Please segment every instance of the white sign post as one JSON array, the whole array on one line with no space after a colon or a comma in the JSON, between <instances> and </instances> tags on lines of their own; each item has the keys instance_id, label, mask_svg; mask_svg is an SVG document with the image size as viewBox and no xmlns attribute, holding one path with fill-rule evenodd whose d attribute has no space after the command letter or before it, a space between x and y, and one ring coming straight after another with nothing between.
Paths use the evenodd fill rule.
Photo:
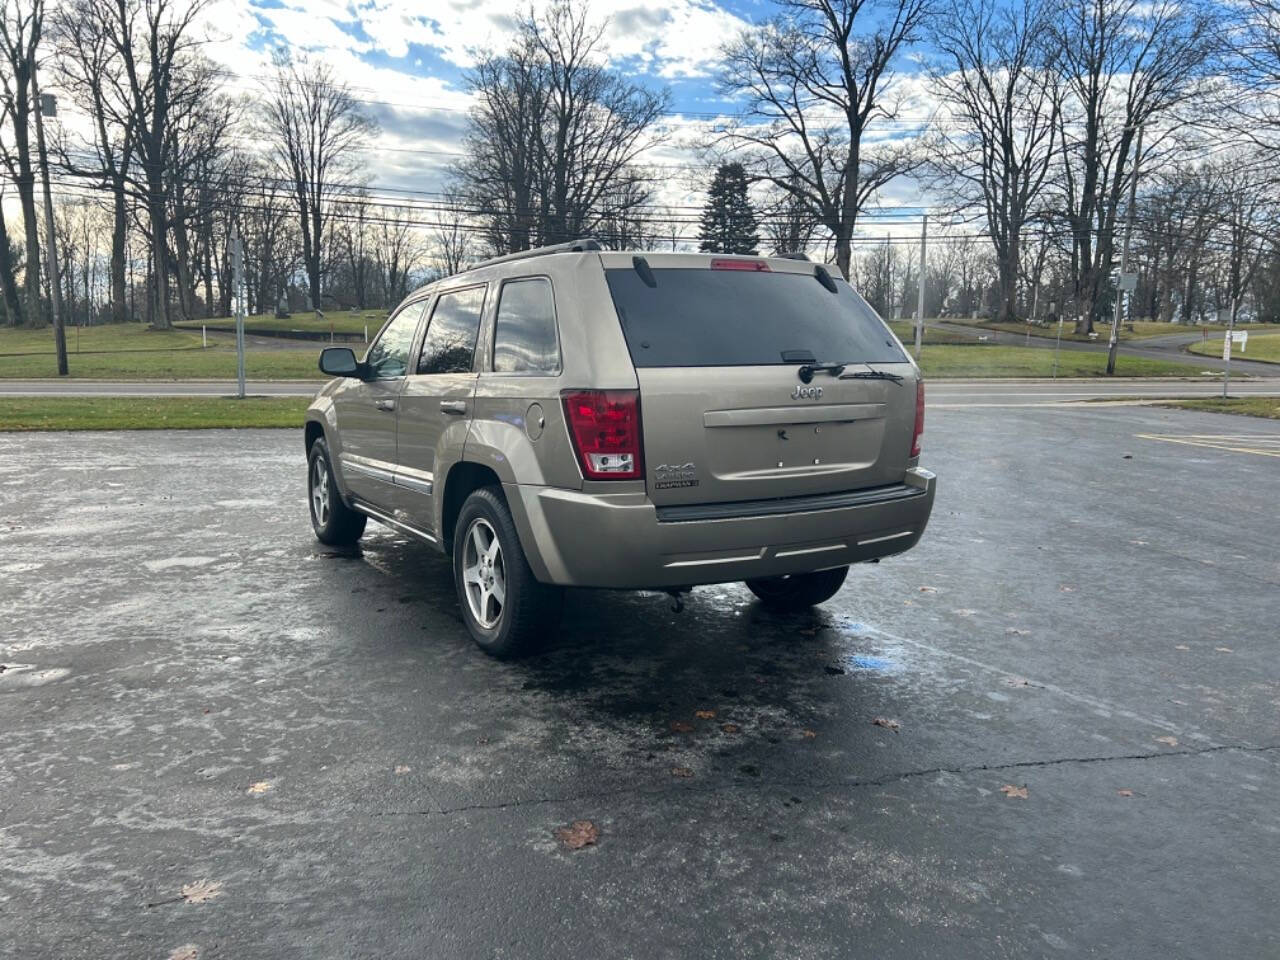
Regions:
<instances>
[{"instance_id":1,"label":"white sign post","mask_svg":"<svg viewBox=\"0 0 1280 960\"><path fill-rule=\"evenodd\" d=\"M237 354L237 366L238 398L244 399L245 392L244 320L243 289L243 250L238 230L233 224L231 237L232 249L232 269L233 275L232 286L235 315L235 331Z\"/></svg>"}]
</instances>

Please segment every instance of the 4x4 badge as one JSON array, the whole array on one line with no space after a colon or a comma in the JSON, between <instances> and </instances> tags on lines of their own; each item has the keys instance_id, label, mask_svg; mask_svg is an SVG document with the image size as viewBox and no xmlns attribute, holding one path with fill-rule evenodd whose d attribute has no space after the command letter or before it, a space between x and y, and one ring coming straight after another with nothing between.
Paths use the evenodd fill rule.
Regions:
<instances>
[{"instance_id":1,"label":"4x4 badge","mask_svg":"<svg viewBox=\"0 0 1280 960\"><path fill-rule=\"evenodd\" d=\"M809 386L797 385L791 395L791 399L811 399L816 400L821 398L823 393L823 388L819 386Z\"/></svg>"}]
</instances>

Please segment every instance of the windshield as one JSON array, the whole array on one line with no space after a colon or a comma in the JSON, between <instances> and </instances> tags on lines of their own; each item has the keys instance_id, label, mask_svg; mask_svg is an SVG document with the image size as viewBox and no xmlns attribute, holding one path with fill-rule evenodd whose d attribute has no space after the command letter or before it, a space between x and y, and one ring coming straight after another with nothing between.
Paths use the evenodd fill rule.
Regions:
<instances>
[{"instance_id":1,"label":"windshield","mask_svg":"<svg viewBox=\"0 0 1280 960\"><path fill-rule=\"evenodd\" d=\"M906 362L907 358L882 320L846 283L837 282L837 293L831 293L811 274L702 269L652 269L656 286L650 288L635 269L606 269L608 284L635 367L745 366L811 362Z\"/></svg>"}]
</instances>

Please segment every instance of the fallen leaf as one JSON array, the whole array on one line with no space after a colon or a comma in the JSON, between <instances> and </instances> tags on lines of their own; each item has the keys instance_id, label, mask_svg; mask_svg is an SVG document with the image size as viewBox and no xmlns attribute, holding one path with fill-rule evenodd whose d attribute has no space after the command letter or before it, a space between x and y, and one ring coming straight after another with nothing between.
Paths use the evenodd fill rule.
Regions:
<instances>
[{"instance_id":1,"label":"fallen leaf","mask_svg":"<svg viewBox=\"0 0 1280 960\"><path fill-rule=\"evenodd\" d=\"M1232 648L1227 647L1223 646L1219 646L1214 648L1216 652L1227 653L1233 653Z\"/></svg>"},{"instance_id":2,"label":"fallen leaf","mask_svg":"<svg viewBox=\"0 0 1280 960\"><path fill-rule=\"evenodd\" d=\"M168 960L197 960L198 954L198 949L196 945L192 944L188 944L175 948L170 954Z\"/></svg>"},{"instance_id":3,"label":"fallen leaf","mask_svg":"<svg viewBox=\"0 0 1280 960\"><path fill-rule=\"evenodd\" d=\"M410 772L411 767L407 765L396 765L394 768L394 774L401 775Z\"/></svg>"},{"instance_id":4,"label":"fallen leaf","mask_svg":"<svg viewBox=\"0 0 1280 960\"><path fill-rule=\"evenodd\" d=\"M1060 585L1060 592L1068 593L1075 592L1075 587L1066 585Z\"/></svg>"},{"instance_id":5,"label":"fallen leaf","mask_svg":"<svg viewBox=\"0 0 1280 960\"><path fill-rule=\"evenodd\" d=\"M872 721L873 725L879 726L897 733L900 727L900 723L896 720L883 717L875 717Z\"/></svg>"},{"instance_id":6,"label":"fallen leaf","mask_svg":"<svg viewBox=\"0 0 1280 960\"><path fill-rule=\"evenodd\" d=\"M577 820L568 825L557 828L554 833L556 838L566 847L573 850L581 849L586 846L596 844L599 837L599 829L589 820Z\"/></svg>"},{"instance_id":7,"label":"fallen leaf","mask_svg":"<svg viewBox=\"0 0 1280 960\"><path fill-rule=\"evenodd\" d=\"M1185 644L1178 644L1174 646L1176 650L1187 651L1191 648Z\"/></svg>"},{"instance_id":8,"label":"fallen leaf","mask_svg":"<svg viewBox=\"0 0 1280 960\"><path fill-rule=\"evenodd\" d=\"M1118 796L1128 798L1134 796L1133 790L1129 789L1120 789L1116 791Z\"/></svg>"},{"instance_id":9,"label":"fallen leaf","mask_svg":"<svg viewBox=\"0 0 1280 960\"><path fill-rule=\"evenodd\" d=\"M736 734L740 732L740 728L739 725L731 723L726 723L721 726L722 731L729 734Z\"/></svg>"},{"instance_id":10,"label":"fallen leaf","mask_svg":"<svg viewBox=\"0 0 1280 960\"><path fill-rule=\"evenodd\" d=\"M811 739L816 738L817 735L816 732L811 729L804 729L802 732L802 736L807 739Z\"/></svg>"},{"instance_id":11,"label":"fallen leaf","mask_svg":"<svg viewBox=\"0 0 1280 960\"><path fill-rule=\"evenodd\" d=\"M182 898L188 903L200 904L216 898L222 892L222 883L206 879L202 879L185 885L181 889Z\"/></svg>"},{"instance_id":12,"label":"fallen leaf","mask_svg":"<svg viewBox=\"0 0 1280 960\"><path fill-rule=\"evenodd\" d=\"M1164 744L1170 747L1176 747L1179 742L1176 737L1171 736L1155 737L1156 742Z\"/></svg>"},{"instance_id":13,"label":"fallen leaf","mask_svg":"<svg viewBox=\"0 0 1280 960\"><path fill-rule=\"evenodd\" d=\"M1028 789L1026 785L1020 787L1010 784L1006 784L999 789L1008 798L1019 798L1024 799L1028 798Z\"/></svg>"},{"instance_id":14,"label":"fallen leaf","mask_svg":"<svg viewBox=\"0 0 1280 960\"><path fill-rule=\"evenodd\" d=\"M695 711L695 717L698 719L713 719L716 715L716 711L704 709Z\"/></svg>"},{"instance_id":15,"label":"fallen leaf","mask_svg":"<svg viewBox=\"0 0 1280 960\"><path fill-rule=\"evenodd\" d=\"M689 778L693 776L693 769L686 767L673 767L670 772L672 776L683 778Z\"/></svg>"},{"instance_id":16,"label":"fallen leaf","mask_svg":"<svg viewBox=\"0 0 1280 960\"><path fill-rule=\"evenodd\" d=\"M680 721L672 721L670 726L671 731L677 733L688 733L693 731L693 725L686 722Z\"/></svg>"},{"instance_id":17,"label":"fallen leaf","mask_svg":"<svg viewBox=\"0 0 1280 960\"><path fill-rule=\"evenodd\" d=\"M250 794L262 794L267 792L272 789L272 784L268 781L258 781L250 784L246 792Z\"/></svg>"},{"instance_id":18,"label":"fallen leaf","mask_svg":"<svg viewBox=\"0 0 1280 960\"><path fill-rule=\"evenodd\" d=\"M924 593L937 593L937 588L930 586L919 586L919 592Z\"/></svg>"}]
</instances>

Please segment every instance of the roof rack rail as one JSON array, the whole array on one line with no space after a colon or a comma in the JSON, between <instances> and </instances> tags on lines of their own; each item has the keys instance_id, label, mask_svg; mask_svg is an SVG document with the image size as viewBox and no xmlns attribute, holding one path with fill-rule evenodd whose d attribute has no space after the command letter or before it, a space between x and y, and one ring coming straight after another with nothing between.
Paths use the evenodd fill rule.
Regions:
<instances>
[{"instance_id":1,"label":"roof rack rail","mask_svg":"<svg viewBox=\"0 0 1280 960\"><path fill-rule=\"evenodd\" d=\"M605 248L596 240L589 238L582 238L571 241L535 248L508 254L484 260L471 266L467 270L472 270L493 265L559 253L600 251Z\"/></svg>"},{"instance_id":2,"label":"roof rack rail","mask_svg":"<svg viewBox=\"0 0 1280 960\"><path fill-rule=\"evenodd\" d=\"M792 252L781 252L771 255L776 258L795 260L809 262L810 258L803 252L797 251Z\"/></svg>"}]
</instances>

